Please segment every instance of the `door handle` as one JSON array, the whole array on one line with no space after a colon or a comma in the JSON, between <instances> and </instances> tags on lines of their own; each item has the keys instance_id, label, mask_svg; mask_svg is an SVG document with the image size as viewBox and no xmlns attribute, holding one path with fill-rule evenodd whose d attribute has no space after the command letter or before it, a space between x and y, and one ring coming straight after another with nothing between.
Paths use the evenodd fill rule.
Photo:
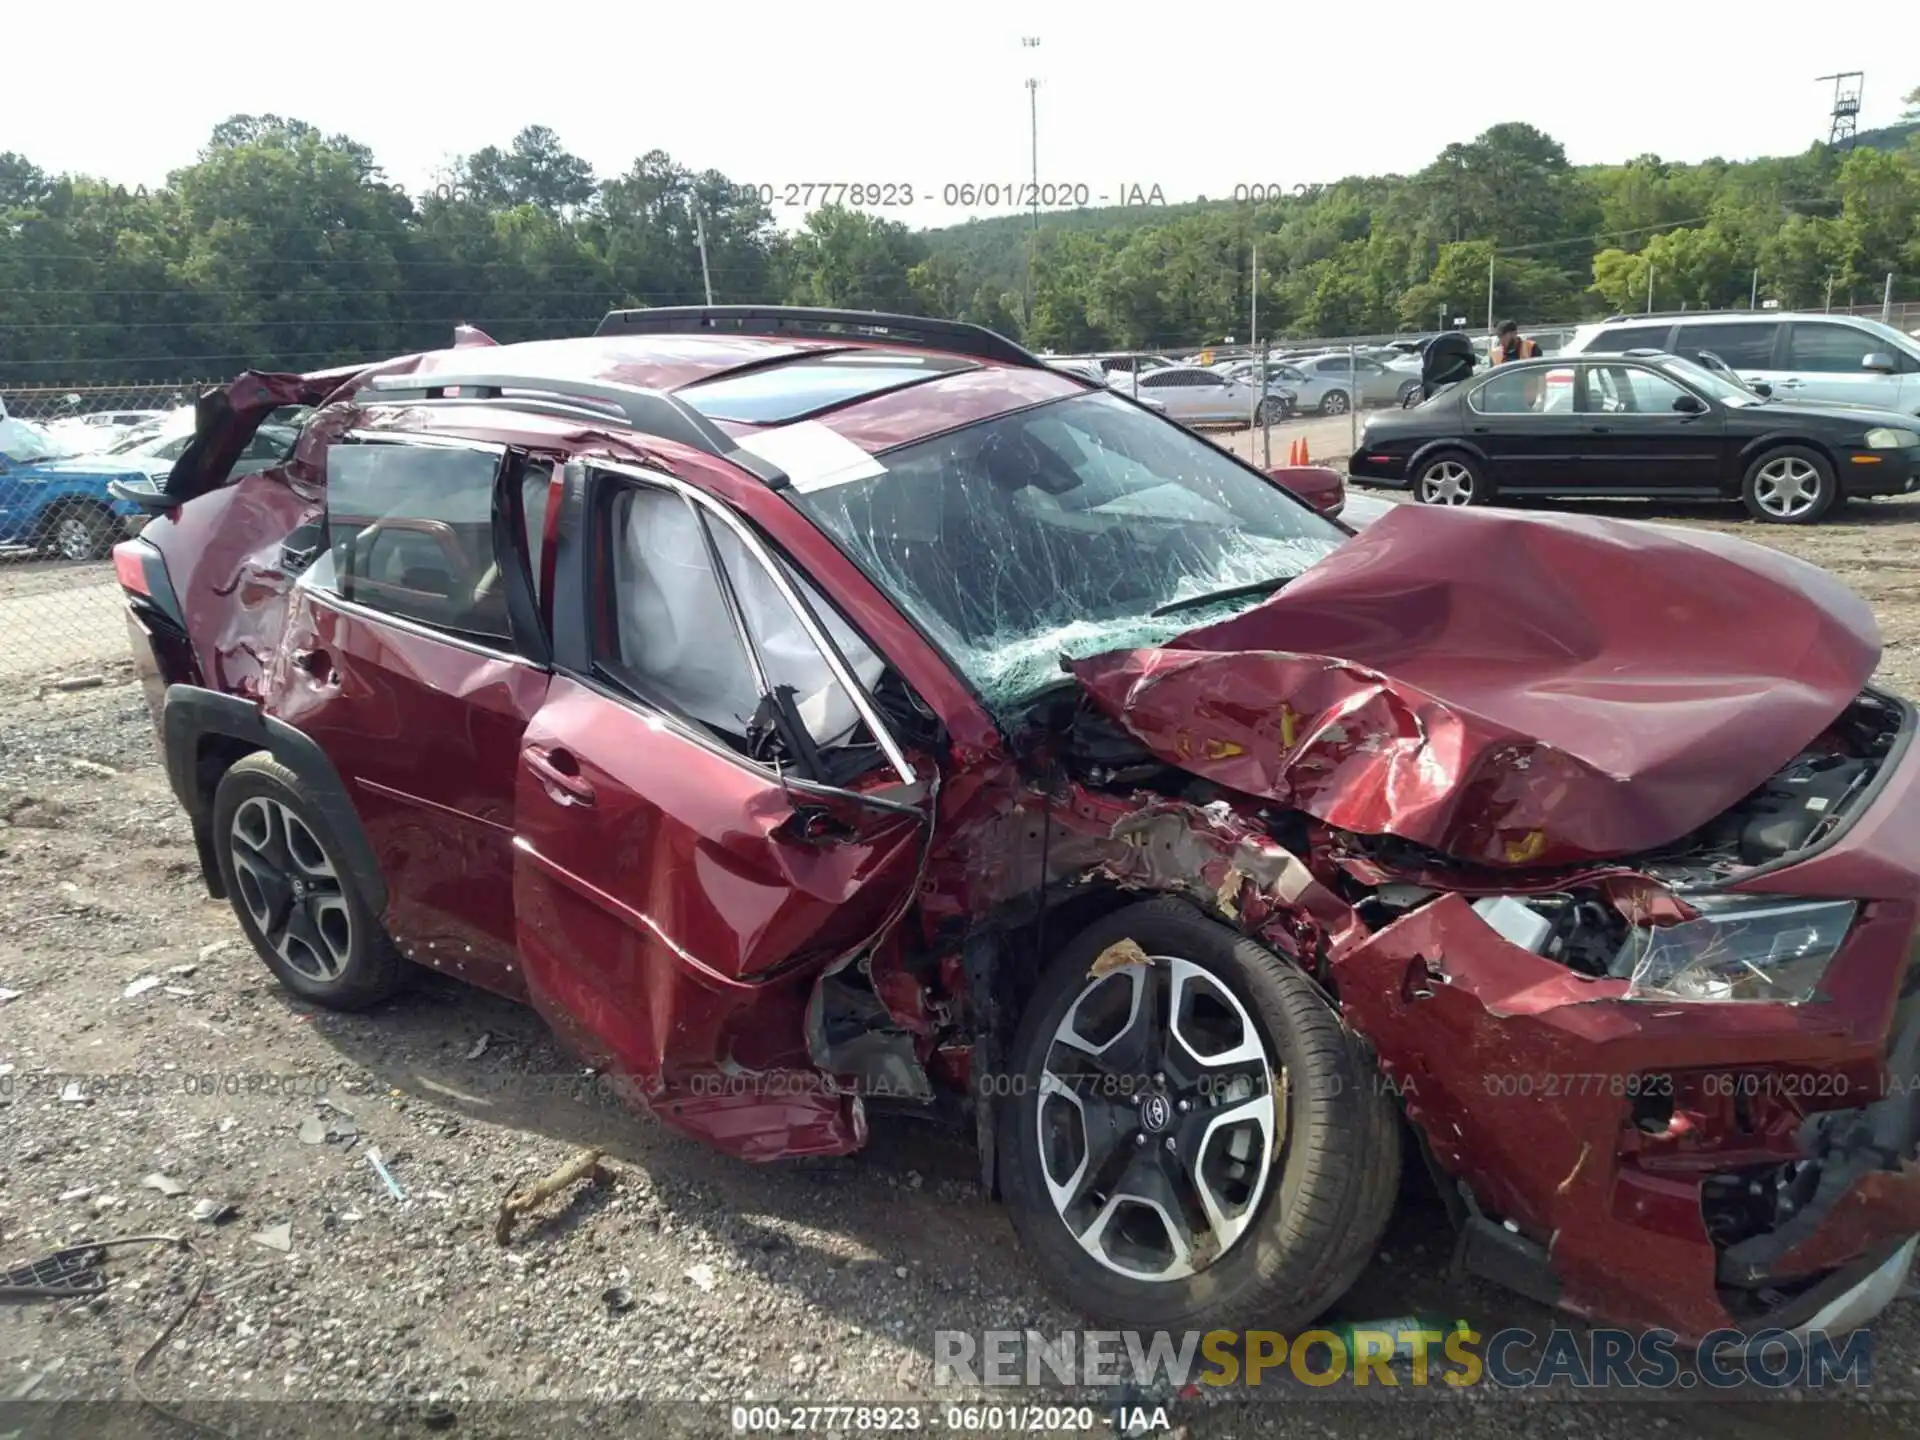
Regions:
<instances>
[{"instance_id":1,"label":"door handle","mask_svg":"<svg viewBox=\"0 0 1920 1440\"><path fill-rule=\"evenodd\" d=\"M531 744L523 749L523 759L531 771L541 779L555 799L565 803L589 806L595 803L595 791L591 783L579 774L578 764L570 752L558 747L550 749Z\"/></svg>"},{"instance_id":2,"label":"door handle","mask_svg":"<svg viewBox=\"0 0 1920 1440\"><path fill-rule=\"evenodd\" d=\"M1590 432L1596 434L1607 434L1612 433L1612 427L1601 425L1595 425L1590 427Z\"/></svg>"}]
</instances>

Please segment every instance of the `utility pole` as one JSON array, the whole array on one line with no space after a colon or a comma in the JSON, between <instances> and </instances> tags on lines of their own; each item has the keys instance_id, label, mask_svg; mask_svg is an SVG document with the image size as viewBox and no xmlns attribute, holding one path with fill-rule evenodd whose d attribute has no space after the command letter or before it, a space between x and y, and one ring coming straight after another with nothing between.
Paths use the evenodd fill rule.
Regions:
<instances>
[{"instance_id":1,"label":"utility pole","mask_svg":"<svg viewBox=\"0 0 1920 1440\"><path fill-rule=\"evenodd\" d=\"M1256 240L1252 245L1250 268L1250 299L1249 344L1250 349L1257 348L1258 342L1257 318L1258 312L1258 248ZM1889 275L1889 286L1892 279Z\"/></svg>"},{"instance_id":2,"label":"utility pole","mask_svg":"<svg viewBox=\"0 0 1920 1440\"><path fill-rule=\"evenodd\" d=\"M1758 273L1757 266L1753 272L1752 283L1750 291L1750 310L1758 310L1757 299Z\"/></svg>"},{"instance_id":3,"label":"utility pole","mask_svg":"<svg viewBox=\"0 0 1920 1440\"><path fill-rule=\"evenodd\" d=\"M1894 272L1887 272L1883 294L1883 302L1881 319L1883 324L1891 323L1891 300L1894 276Z\"/></svg>"},{"instance_id":4,"label":"utility pole","mask_svg":"<svg viewBox=\"0 0 1920 1440\"><path fill-rule=\"evenodd\" d=\"M703 214L696 197L689 202L695 217L697 241L701 265L706 304L710 307L714 304L709 268Z\"/></svg>"},{"instance_id":5,"label":"utility pole","mask_svg":"<svg viewBox=\"0 0 1920 1440\"><path fill-rule=\"evenodd\" d=\"M1494 297L1495 267L1496 255L1490 251L1489 264L1487 310L1487 332L1490 338L1494 335L1495 320L1494 315L1495 301Z\"/></svg>"},{"instance_id":6,"label":"utility pole","mask_svg":"<svg viewBox=\"0 0 1920 1440\"><path fill-rule=\"evenodd\" d=\"M1033 307L1034 277L1039 221L1039 184L1037 130L1037 92L1041 82L1037 77L1029 76L1025 83L1029 92L1031 160L1032 169L1031 220L1027 253L1025 305L1025 323L1031 326ZM1041 44L1038 36L1022 37L1022 47L1029 50L1036 49Z\"/></svg>"},{"instance_id":7,"label":"utility pole","mask_svg":"<svg viewBox=\"0 0 1920 1440\"><path fill-rule=\"evenodd\" d=\"M1656 267L1650 262L1648 270L1648 279L1646 309L1646 313L1651 315L1653 311L1654 284Z\"/></svg>"}]
</instances>

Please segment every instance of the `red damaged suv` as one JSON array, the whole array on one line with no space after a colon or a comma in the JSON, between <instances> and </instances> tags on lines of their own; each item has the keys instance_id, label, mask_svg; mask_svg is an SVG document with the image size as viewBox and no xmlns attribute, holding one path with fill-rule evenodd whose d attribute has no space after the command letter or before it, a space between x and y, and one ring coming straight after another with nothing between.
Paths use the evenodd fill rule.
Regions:
<instances>
[{"instance_id":1,"label":"red damaged suv","mask_svg":"<svg viewBox=\"0 0 1920 1440\"><path fill-rule=\"evenodd\" d=\"M1335 1301L1368 1261L1396 1198L1404 1141L1433 1171L1458 1229L1457 1264L1580 1314L1708 1336L1859 1322L1899 1290L1919 1233L1920 769L1910 704L1870 687L1880 641L1866 605L1818 568L1722 535L1602 519L1398 507L1358 535L1165 418L969 325L846 312L722 309L612 312L593 337L502 346L469 332L452 349L311 376L250 373L200 401L197 434L116 563L174 789L191 816L206 880L289 991L329 1007L374 1005L421 964L526 1002L662 1121L747 1160L853 1151L880 1109L931 1111L965 1126L1041 1271L1089 1315L1138 1327L1296 1327ZM227 477L263 418L305 406L292 452L266 472Z\"/></svg>"}]
</instances>

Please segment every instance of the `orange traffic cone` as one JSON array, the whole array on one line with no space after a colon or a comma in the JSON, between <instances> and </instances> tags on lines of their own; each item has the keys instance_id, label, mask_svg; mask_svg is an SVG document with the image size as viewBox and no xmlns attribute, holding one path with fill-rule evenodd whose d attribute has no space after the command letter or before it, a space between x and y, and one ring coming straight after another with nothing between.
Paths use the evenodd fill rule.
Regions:
<instances>
[{"instance_id":1,"label":"orange traffic cone","mask_svg":"<svg viewBox=\"0 0 1920 1440\"><path fill-rule=\"evenodd\" d=\"M1304 435L1299 441L1300 451L1299 465L1306 468L1312 464L1310 457L1308 443Z\"/></svg>"},{"instance_id":2,"label":"orange traffic cone","mask_svg":"<svg viewBox=\"0 0 1920 1440\"><path fill-rule=\"evenodd\" d=\"M1288 467L1297 467L1299 463L1299 441L1297 437L1290 444L1288 454Z\"/></svg>"}]
</instances>

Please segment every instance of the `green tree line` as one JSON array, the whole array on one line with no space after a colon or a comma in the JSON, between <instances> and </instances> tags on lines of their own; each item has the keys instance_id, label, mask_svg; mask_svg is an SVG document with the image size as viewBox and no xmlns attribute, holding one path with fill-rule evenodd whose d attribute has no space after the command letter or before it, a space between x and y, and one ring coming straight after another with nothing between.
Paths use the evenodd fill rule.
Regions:
<instances>
[{"instance_id":1,"label":"green tree line","mask_svg":"<svg viewBox=\"0 0 1920 1440\"><path fill-rule=\"evenodd\" d=\"M1753 292L1798 307L1878 299L1887 272L1920 298L1920 140L1743 162L1670 163L1649 154L1612 166L1572 167L1558 141L1523 123L1498 124L1411 175L1355 178L1262 203L1218 202L1046 214L1036 235L1022 214L920 232L853 207L825 206L786 232L753 189L649 151L618 176L602 177L543 126L465 157L425 196L390 184L367 146L294 120L262 114L223 121L194 160L152 191L42 170L21 154L0 153L0 381L10 386L174 380L256 368L302 369L447 345L454 324L473 323L503 341L588 332L608 307L700 303L710 278L716 303L775 302L882 309L973 319L1050 351L1188 344L1244 335L1256 291L1262 333L1303 337L1430 329L1458 314L1484 321L1491 264L1494 308L1537 325L1645 305L1650 270L1657 308L1744 306Z\"/></svg>"}]
</instances>

